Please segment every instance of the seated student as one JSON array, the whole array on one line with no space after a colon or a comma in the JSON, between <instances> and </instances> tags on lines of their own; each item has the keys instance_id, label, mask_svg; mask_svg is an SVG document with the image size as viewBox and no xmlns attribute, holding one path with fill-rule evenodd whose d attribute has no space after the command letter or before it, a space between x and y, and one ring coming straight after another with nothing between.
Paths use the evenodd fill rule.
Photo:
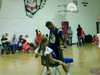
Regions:
<instances>
[{"instance_id":1,"label":"seated student","mask_svg":"<svg viewBox=\"0 0 100 75\"><path fill-rule=\"evenodd\" d=\"M1 41L5 51L7 54L7 48L10 47L12 48L12 53L15 53L15 48L13 44L11 44L11 41L6 38L4 34L3 33Z\"/></svg>"},{"instance_id":2,"label":"seated student","mask_svg":"<svg viewBox=\"0 0 100 75\"><path fill-rule=\"evenodd\" d=\"M30 48L26 40L24 38L23 40L23 35L20 35L19 41L23 49L24 49L23 52L26 51L28 51L30 54L31 52Z\"/></svg>"},{"instance_id":3,"label":"seated student","mask_svg":"<svg viewBox=\"0 0 100 75\"><path fill-rule=\"evenodd\" d=\"M29 35L25 35L25 40L28 41L26 42L30 44L31 42L29 38Z\"/></svg>"},{"instance_id":4,"label":"seated student","mask_svg":"<svg viewBox=\"0 0 100 75\"><path fill-rule=\"evenodd\" d=\"M100 49L100 33L97 34L98 40L98 46Z\"/></svg>"},{"instance_id":5,"label":"seated student","mask_svg":"<svg viewBox=\"0 0 100 75\"><path fill-rule=\"evenodd\" d=\"M99 41L97 34L96 36L95 34L93 38L94 40L94 44L97 45L98 45Z\"/></svg>"},{"instance_id":6,"label":"seated student","mask_svg":"<svg viewBox=\"0 0 100 75\"><path fill-rule=\"evenodd\" d=\"M23 41L23 35L20 35L19 37L18 46L18 50L20 50L24 51L22 45L21 41Z\"/></svg>"},{"instance_id":7,"label":"seated student","mask_svg":"<svg viewBox=\"0 0 100 75\"><path fill-rule=\"evenodd\" d=\"M52 54L50 53L53 53L53 50L47 46L48 42L47 38L45 37L43 38L42 39L40 45L35 51L36 55L35 56L36 59L38 56L47 56L48 57L50 61L57 63L63 66L63 68L66 73L66 75L71 75L68 73L68 69L65 63L52 57ZM51 69L47 68L47 75L50 75L50 70Z\"/></svg>"},{"instance_id":8,"label":"seated student","mask_svg":"<svg viewBox=\"0 0 100 75\"><path fill-rule=\"evenodd\" d=\"M13 35L12 43L15 47L16 52L18 52L18 41L16 37L16 34Z\"/></svg>"}]
</instances>

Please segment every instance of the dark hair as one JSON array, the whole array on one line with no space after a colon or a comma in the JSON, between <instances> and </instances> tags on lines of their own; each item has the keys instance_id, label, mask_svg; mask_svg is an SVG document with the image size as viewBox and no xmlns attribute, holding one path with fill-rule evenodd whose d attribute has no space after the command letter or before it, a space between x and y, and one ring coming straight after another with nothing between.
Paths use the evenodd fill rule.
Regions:
<instances>
[{"instance_id":1,"label":"dark hair","mask_svg":"<svg viewBox=\"0 0 100 75\"><path fill-rule=\"evenodd\" d=\"M43 50L42 55L45 51L46 46L43 44L47 41L47 37L43 37L41 40L40 47L39 45L38 53L42 52L40 51Z\"/></svg>"},{"instance_id":2,"label":"dark hair","mask_svg":"<svg viewBox=\"0 0 100 75\"><path fill-rule=\"evenodd\" d=\"M5 35L8 35L8 33L5 33Z\"/></svg>"},{"instance_id":3,"label":"dark hair","mask_svg":"<svg viewBox=\"0 0 100 75\"><path fill-rule=\"evenodd\" d=\"M39 29L34 30L37 32L38 30Z\"/></svg>"},{"instance_id":4,"label":"dark hair","mask_svg":"<svg viewBox=\"0 0 100 75\"><path fill-rule=\"evenodd\" d=\"M48 37L48 34L46 34L46 37Z\"/></svg>"},{"instance_id":5,"label":"dark hair","mask_svg":"<svg viewBox=\"0 0 100 75\"><path fill-rule=\"evenodd\" d=\"M53 23L51 21L47 21L45 26L47 27L48 26Z\"/></svg>"},{"instance_id":6,"label":"dark hair","mask_svg":"<svg viewBox=\"0 0 100 75\"><path fill-rule=\"evenodd\" d=\"M79 23L78 26L79 27L81 27Z\"/></svg>"}]
</instances>

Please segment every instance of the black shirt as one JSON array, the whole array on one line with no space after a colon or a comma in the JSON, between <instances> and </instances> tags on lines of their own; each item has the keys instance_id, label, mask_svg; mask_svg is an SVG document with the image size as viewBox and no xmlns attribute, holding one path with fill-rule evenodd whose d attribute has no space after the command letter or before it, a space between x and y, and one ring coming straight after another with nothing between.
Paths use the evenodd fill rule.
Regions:
<instances>
[{"instance_id":1,"label":"black shirt","mask_svg":"<svg viewBox=\"0 0 100 75\"><path fill-rule=\"evenodd\" d=\"M77 27L77 36L81 36L81 29L83 29L79 27L78 29Z\"/></svg>"},{"instance_id":2,"label":"black shirt","mask_svg":"<svg viewBox=\"0 0 100 75\"><path fill-rule=\"evenodd\" d=\"M7 42L3 43L2 41L7 41L9 39L5 38L2 38L1 41L4 48L5 43L6 45L10 44Z\"/></svg>"}]
</instances>

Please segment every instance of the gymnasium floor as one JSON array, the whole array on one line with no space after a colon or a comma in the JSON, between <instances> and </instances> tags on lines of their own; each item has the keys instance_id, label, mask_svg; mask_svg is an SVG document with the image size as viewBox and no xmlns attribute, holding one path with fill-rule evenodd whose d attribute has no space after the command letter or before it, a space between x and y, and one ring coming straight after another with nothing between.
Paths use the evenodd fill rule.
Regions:
<instances>
[{"instance_id":1,"label":"gymnasium floor","mask_svg":"<svg viewBox=\"0 0 100 75\"><path fill-rule=\"evenodd\" d=\"M100 48L99 48L96 46L92 44L85 44L85 46L80 48L78 47L76 46L78 45L72 45L74 46L70 47L63 51L64 53L64 57L72 57L74 60L74 62L70 70L71 75L100 75ZM39 75L42 69L41 63L40 62L40 58L36 59L34 57L34 51L31 53L23 53L19 52L15 54L11 54L7 55L6 54L2 55L0 55L0 75ZM94 71L96 72L97 71L99 72L96 74L91 73L90 70L93 71L91 70L95 69L97 68L98 69ZM65 75L65 74L61 66L59 68L61 72L61 75Z\"/></svg>"}]
</instances>

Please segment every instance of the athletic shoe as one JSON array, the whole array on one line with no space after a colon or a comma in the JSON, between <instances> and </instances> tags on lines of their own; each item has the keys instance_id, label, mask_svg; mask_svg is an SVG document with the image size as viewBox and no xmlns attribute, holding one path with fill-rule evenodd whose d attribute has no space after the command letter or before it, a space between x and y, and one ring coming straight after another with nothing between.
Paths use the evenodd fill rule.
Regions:
<instances>
[{"instance_id":1,"label":"athletic shoe","mask_svg":"<svg viewBox=\"0 0 100 75\"><path fill-rule=\"evenodd\" d=\"M67 75L72 75L69 73L69 72L65 74Z\"/></svg>"},{"instance_id":2,"label":"athletic shoe","mask_svg":"<svg viewBox=\"0 0 100 75\"><path fill-rule=\"evenodd\" d=\"M31 53L31 50L29 48L28 53Z\"/></svg>"},{"instance_id":3,"label":"athletic shoe","mask_svg":"<svg viewBox=\"0 0 100 75\"><path fill-rule=\"evenodd\" d=\"M50 71L46 71L45 75L51 75L51 71L49 70Z\"/></svg>"}]
</instances>

